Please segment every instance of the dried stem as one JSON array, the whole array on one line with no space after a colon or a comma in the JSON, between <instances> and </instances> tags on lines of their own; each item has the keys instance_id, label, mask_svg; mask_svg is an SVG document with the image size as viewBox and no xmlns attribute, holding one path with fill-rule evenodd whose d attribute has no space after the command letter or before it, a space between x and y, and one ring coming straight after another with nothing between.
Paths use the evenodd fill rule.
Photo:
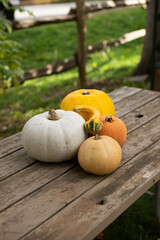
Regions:
<instances>
[{"instance_id":1,"label":"dried stem","mask_svg":"<svg viewBox=\"0 0 160 240\"><path fill-rule=\"evenodd\" d=\"M59 116L57 114L54 109L50 109L48 115L48 119L51 120L59 120Z\"/></svg>"},{"instance_id":2,"label":"dried stem","mask_svg":"<svg viewBox=\"0 0 160 240\"><path fill-rule=\"evenodd\" d=\"M110 123L114 122L114 121L111 115L107 115L105 119L105 122L110 122Z\"/></svg>"}]
</instances>

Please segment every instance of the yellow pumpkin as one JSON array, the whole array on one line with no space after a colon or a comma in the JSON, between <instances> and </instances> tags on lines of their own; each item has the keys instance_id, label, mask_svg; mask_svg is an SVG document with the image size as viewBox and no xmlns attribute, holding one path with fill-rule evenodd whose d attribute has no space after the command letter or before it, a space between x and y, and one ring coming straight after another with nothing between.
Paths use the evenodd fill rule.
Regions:
<instances>
[{"instance_id":1,"label":"yellow pumpkin","mask_svg":"<svg viewBox=\"0 0 160 240\"><path fill-rule=\"evenodd\" d=\"M101 129L102 125L102 122L98 119L100 119L100 114L98 110L90 106L80 105L78 106L77 106L72 110L74 111L82 116L85 120L84 126L86 131L91 135L95 135L98 134Z\"/></svg>"},{"instance_id":2,"label":"yellow pumpkin","mask_svg":"<svg viewBox=\"0 0 160 240\"><path fill-rule=\"evenodd\" d=\"M115 116L115 110L114 105L110 97L104 92L100 90L92 89L81 89L72 92L65 96L61 103L61 104L60 108L63 110L73 110L73 108L79 105L87 105L95 108L99 111L100 115L110 115Z\"/></svg>"},{"instance_id":3,"label":"yellow pumpkin","mask_svg":"<svg viewBox=\"0 0 160 240\"><path fill-rule=\"evenodd\" d=\"M104 175L112 173L113 171L117 169L120 164L122 157L122 150L120 146L117 141L116 141L112 138L108 136L97 136L97 135L89 138L82 143L78 151L78 161L83 170L87 171L86 172L98 175Z\"/></svg>"}]
</instances>

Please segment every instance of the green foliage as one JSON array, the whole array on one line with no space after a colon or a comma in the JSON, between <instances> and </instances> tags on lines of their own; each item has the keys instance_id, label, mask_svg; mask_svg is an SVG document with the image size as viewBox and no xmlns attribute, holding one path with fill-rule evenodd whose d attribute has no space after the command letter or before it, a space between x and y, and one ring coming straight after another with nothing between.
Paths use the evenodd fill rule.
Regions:
<instances>
[{"instance_id":1,"label":"green foliage","mask_svg":"<svg viewBox=\"0 0 160 240\"><path fill-rule=\"evenodd\" d=\"M11 22L8 20L3 16L3 12L1 10L0 15L0 89L10 87L18 78L23 76L22 63L22 59L20 49L20 44L16 41L9 39L9 35L11 34L12 30ZM0 0L0 2L2 2L6 9L9 9L8 0Z\"/></svg>"},{"instance_id":2,"label":"green foliage","mask_svg":"<svg viewBox=\"0 0 160 240\"><path fill-rule=\"evenodd\" d=\"M59 24L51 24L15 31L13 31L9 38L16 41L18 40L23 45L24 53L23 67L25 71L36 68L40 68L57 60L60 60L64 58L72 57L73 53L77 50L77 35L76 22L72 21L73 22L66 22ZM130 8L113 11L100 15L97 15L90 19L86 20L87 33L86 34L86 45L93 45L104 40L112 40L119 37L128 32L140 29L145 27L146 10L139 7L134 8Z\"/></svg>"}]
</instances>

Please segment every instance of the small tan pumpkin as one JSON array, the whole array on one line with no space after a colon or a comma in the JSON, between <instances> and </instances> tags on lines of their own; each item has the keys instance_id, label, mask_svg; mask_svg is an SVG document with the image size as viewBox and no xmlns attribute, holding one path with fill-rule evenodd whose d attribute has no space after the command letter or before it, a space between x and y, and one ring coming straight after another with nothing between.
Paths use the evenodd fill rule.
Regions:
<instances>
[{"instance_id":1,"label":"small tan pumpkin","mask_svg":"<svg viewBox=\"0 0 160 240\"><path fill-rule=\"evenodd\" d=\"M101 115L100 120L103 124L101 130L100 129L99 135L104 135L109 136L116 140L120 145L122 147L124 144L126 140L127 134L127 130L126 126L122 120L116 117L113 117L109 115L107 116L102 116Z\"/></svg>"},{"instance_id":2,"label":"small tan pumpkin","mask_svg":"<svg viewBox=\"0 0 160 240\"><path fill-rule=\"evenodd\" d=\"M84 141L80 147L78 153L78 161L80 165L86 172L98 175L105 175L111 173L118 168L122 158L122 150L120 146L113 138L106 136L93 136Z\"/></svg>"}]
</instances>

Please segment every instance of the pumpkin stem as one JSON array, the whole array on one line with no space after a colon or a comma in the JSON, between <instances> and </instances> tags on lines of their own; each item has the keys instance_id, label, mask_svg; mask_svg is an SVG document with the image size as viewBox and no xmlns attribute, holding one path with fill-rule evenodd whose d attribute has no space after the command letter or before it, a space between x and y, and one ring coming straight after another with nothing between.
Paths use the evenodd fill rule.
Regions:
<instances>
[{"instance_id":1,"label":"pumpkin stem","mask_svg":"<svg viewBox=\"0 0 160 240\"><path fill-rule=\"evenodd\" d=\"M97 133L94 138L94 140L97 140L101 139L101 138Z\"/></svg>"},{"instance_id":2,"label":"pumpkin stem","mask_svg":"<svg viewBox=\"0 0 160 240\"><path fill-rule=\"evenodd\" d=\"M90 93L86 90L81 94L84 95L90 95Z\"/></svg>"},{"instance_id":3,"label":"pumpkin stem","mask_svg":"<svg viewBox=\"0 0 160 240\"><path fill-rule=\"evenodd\" d=\"M48 115L48 119L51 120L59 120L59 116L57 114L54 109L50 109Z\"/></svg>"},{"instance_id":4,"label":"pumpkin stem","mask_svg":"<svg viewBox=\"0 0 160 240\"><path fill-rule=\"evenodd\" d=\"M114 122L114 121L111 115L107 115L105 118L105 122L110 122L110 123Z\"/></svg>"}]
</instances>

